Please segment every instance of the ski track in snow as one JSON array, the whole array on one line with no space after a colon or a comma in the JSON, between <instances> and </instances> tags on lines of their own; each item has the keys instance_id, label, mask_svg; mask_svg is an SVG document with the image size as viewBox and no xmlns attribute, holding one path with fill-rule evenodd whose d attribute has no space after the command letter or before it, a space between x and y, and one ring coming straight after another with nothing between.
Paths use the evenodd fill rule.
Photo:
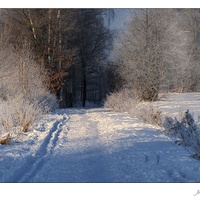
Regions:
<instances>
[{"instance_id":1,"label":"ski track in snow","mask_svg":"<svg viewBox=\"0 0 200 200\"><path fill-rule=\"evenodd\" d=\"M2 170L0 168L0 182L65 182L69 183L76 182L200 182L200 177L197 173L200 169L199 161L192 159L187 151L182 147L177 145L170 139L163 134L157 127L146 124L142 122L138 119L129 117L126 113L118 113L105 109L97 108L91 109L60 109L42 119L36 126L34 132L38 137L34 142L21 144L25 150L21 152L17 149L10 150L0 146L2 151L6 153L5 162L4 157L0 155L0 163ZM10 162L10 168L6 166ZM11 144L11 148L16 146ZM19 153L14 154L14 150ZM5 170L6 175L2 174ZM30 150L25 153L26 149Z\"/></svg>"},{"instance_id":2,"label":"ski track in snow","mask_svg":"<svg viewBox=\"0 0 200 200\"><path fill-rule=\"evenodd\" d=\"M28 181L33 179L33 178L39 171L43 166L46 161L46 158L47 154L52 154L54 149L56 146L59 136L59 135L62 130L62 126L68 121L68 117L65 116L67 115L63 115L63 118L59 120L56 119L53 125L45 139L44 138L43 142L38 150L35 154L34 156L30 156L28 157L24 166L21 166L19 170L14 172L13 178L10 179L9 182L30 182Z\"/></svg>"}]
</instances>

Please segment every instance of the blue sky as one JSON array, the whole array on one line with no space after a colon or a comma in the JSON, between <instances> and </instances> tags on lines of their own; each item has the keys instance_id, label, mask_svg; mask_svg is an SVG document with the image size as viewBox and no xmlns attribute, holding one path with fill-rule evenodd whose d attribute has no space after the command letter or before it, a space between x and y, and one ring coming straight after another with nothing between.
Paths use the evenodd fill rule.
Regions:
<instances>
[{"instance_id":1,"label":"blue sky","mask_svg":"<svg viewBox=\"0 0 200 200\"><path fill-rule=\"evenodd\" d=\"M115 18L111 25L111 28L115 28L120 29L124 27L124 23L128 21L129 17L129 9L123 8L118 8L114 9L115 11Z\"/></svg>"}]
</instances>

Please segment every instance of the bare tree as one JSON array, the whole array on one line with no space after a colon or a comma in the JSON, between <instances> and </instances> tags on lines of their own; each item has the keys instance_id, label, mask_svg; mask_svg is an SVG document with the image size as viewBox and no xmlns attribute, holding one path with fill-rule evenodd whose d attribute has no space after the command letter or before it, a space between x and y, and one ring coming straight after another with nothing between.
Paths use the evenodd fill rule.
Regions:
<instances>
[{"instance_id":1,"label":"bare tree","mask_svg":"<svg viewBox=\"0 0 200 200\"><path fill-rule=\"evenodd\" d=\"M173 12L176 14L170 26L170 30L172 34L168 34L168 44L174 44L171 53L171 58L173 57L172 64L174 67L169 80L168 78L169 91L184 92L199 91L200 87L199 76L200 76L199 63L200 65L199 53L200 51L199 46L200 36L199 38L200 32L200 28L199 24L200 20L200 13L198 9L173 9Z\"/></svg>"},{"instance_id":2,"label":"bare tree","mask_svg":"<svg viewBox=\"0 0 200 200\"><path fill-rule=\"evenodd\" d=\"M86 101L88 98L89 87L94 86L92 89L94 92L98 93L99 98L97 99L102 99L101 96L103 88L101 86L104 81L105 76L103 74L103 67L108 56L109 49L111 49L112 45L112 33L110 29L106 26L105 19L106 17L110 18L112 14L111 10L101 9L79 9L77 12L78 21L77 19L77 25L79 28L77 33L78 55L78 62L80 66L81 72L81 96L82 106L85 107Z\"/></svg>"},{"instance_id":3,"label":"bare tree","mask_svg":"<svg viewBox=\"0 0 200 200\"><path fill-rule=\"evenodd\" d=\"M28 41L33 51L32 51L37 61L41 63L49 72L49 77L47 77L46 82L50 90L56 94L59 99L60 91L63 86L63 78L67 76L67 72L68 68L72 65L74 53L75 53L73 49L68 49L69 33L73 30L74 18L73 13L75 12L71 9L4 9L1 13L2 17L2 23L7 24L11 24L12 30L12 38L10 42L18 47L23 46L24 41Z\"/></svg>"},{"instance_id":4,"label":"bare tree","mask_svg":"<svg viewBox=\"0 0 200 200\"><path fill-rule=\"evenodd\" d=\"M200 17L200 10L198 9L182 9L180 10L179 11L179 15L180 19L179 21L180 27L183 31L185 35L187 38L187 44L186 48L187 52L187 69L185 72L187 75L187 82L188 82L187 86L186 91L199 91L200 89L200 79L199 81L200 72L199 68L200 64Z\"/></svg>"},{"instance_id":5,"label":"bare tree","mask_svg":"<svg viewBox=\"0 0 200 200\"><path fill-rule=\"evenodd\" d=\"M120 74L126 82L126 87L134 88L139 99L143 100L152 101L157 99L159 91L164 87L169 86L167 82L173 74L176 67L180 65L182 56L181 45L183 46L183 43L178 44L183 38L181 33L177 32L176 13L169 9L135 9L131 11L132 19L128 25L127 29L122 37L117 51L120 59L118 61L119 68L118 69Z\"/></svg>"},{"instance_id":6,"label":"bare tree","mask_svg":"<svg viewBox=\"0 0 200 200\"><path fill-rule=\"evenodd\" d=\"M24 41L28 41L32 50L34 57L48 72L48 77L46 77L46 83L49 88L61 101L62 106L71 106L73 101L72 94L76 99L80 93L82 104L85 107L86 100L91 97L91 99L101 99L106 90L104 86L105 80L106 75L104 68L111 46L112 34L105 22L105 19L112 18L112 10L108 9L3 9L1 13L2 16L1 21L2 24L11 24L12 37L9 42L18 48L23 47Z\"/></svg>"}]
</instances>

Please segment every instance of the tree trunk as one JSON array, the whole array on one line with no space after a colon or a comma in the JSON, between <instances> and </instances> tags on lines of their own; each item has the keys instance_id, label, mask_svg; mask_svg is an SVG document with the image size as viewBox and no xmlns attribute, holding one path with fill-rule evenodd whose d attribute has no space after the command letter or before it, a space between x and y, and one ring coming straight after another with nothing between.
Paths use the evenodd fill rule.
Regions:
<instances>
[{"instance_id":1,"label":"tree trunk","mask_svg":"<svg viewBox=\"0 0 200 200\"><path fill-rule=\"evenodd\" d=\"M48 58L48 63L50 67L51 59L50 50L51 46L50 48L51 42L51 15L52 11L50 8L48 11L48 47L47 52L48 56L47 54Z\"/></svg>"},{"instance_id":2,"label":"tree trunk","mask_svg":"<svg viewBox=\"0 0 200 200\"><path fill-rule=\"evenodd\" d=\"M27 11L28 11L29 22L31 27L32 35L33 33L34 42L37 43L37 37L35 28L33 22L29 8Z\"/></svg>"},{"instance_id":3,"label":"tree trunk","mask_svg":"<svg viewBox=\"0 0 200 200\"><path fill-rule=\"evenodd\" d=\"M61 30L62 32L61 27L61 11L59 8L57 14L58 25L58 29L59 33L58 39L59 45L58 43L58 48L59 56L58 54L59 58L58 68L61 72L62 64L62 35Z\"/></svg>"},{"instance_id":4,"label":"tree trunk","mask_svg":"<svg viewBox=\"0 0 200 200\"><path fill-rule=\"evenodd\" d=\"M85 107L86 105L87 91L87 85L86 70L86 65L83 58L81 59L82 65L82 107Z\"/></svg>"}]
</instances>

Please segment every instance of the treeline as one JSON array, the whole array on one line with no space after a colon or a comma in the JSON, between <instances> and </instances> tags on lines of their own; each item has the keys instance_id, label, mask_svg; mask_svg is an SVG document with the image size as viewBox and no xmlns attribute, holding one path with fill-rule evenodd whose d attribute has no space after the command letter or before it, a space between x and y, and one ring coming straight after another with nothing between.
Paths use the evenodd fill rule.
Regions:
<instances>
[{"instance_id":1,"label":"treeline","mask_svg":"<svg viewBox=\"0 0 200 200\"><path fill-rule=\"evenodd\" d=\"M43 81L47 89L56 96L61 107L71 107L79 105L85 107L87 101L91 101L95 103L100 103L108 91L106 66L109 53L112 47L113 34L109 27L109 21L113 18L114 14L113 10L109 9L1 9L0 16L1 40L6 40L3 48L12 48L12 52L27 52L37 64L40 68L39 72L43 71L45 75ZM23 89L25 95L28 92L27 85L23 82ZM29 66L22 66L21 73L27 72ZM2 90L7 90L2 84ZM22 78L21 82L25 81ZM27 78L27 84L29 80ZM9 63L7 67L9 68Z\"/></svg>"},{"instance_id":2,"label":"treeline","mask_svg":"<svg viewBox=\"0 0 200 200\"><path fill-rule=\"evenodd\" d=\"M130 18L125 30L121 31L118 35L118 41L115 47L115 55L113 61L110 65L118 80L115 85L115 90L121 90L122 88L126 88L134 93L135 98L139 100L152 101L157 100L159 92L195 92L200 91L200 9L130 9Z\"/></svg>"},{"instance_id":3,"label":"treeline","mask_svg":"<svg viewBox=\"0 0 200 200\"><path fill-rule=\"evenodd\" d=\"M189 92L200 91L200 57L199 53L200 37L200 9L129 9L130 15L125 29L117 34L110 29L110 25L114 16L114 9L1 9L0 15L0 36L1 44L0 60L2 60L0 67L1 74L0 81L0 95L4 100L11 93L16 86L14 79L18 80L21 91L26 98L30 97L40 85L52 95L56 96L60 107L70 107L81 106L86 107L87 101L97 104L101 103L109 92L118 91L124 88L129 89L137 99L150 101L157 100L159 93L171 91L176 92ZM108 59L111 51L113 51L113 38L117 35L114 45L114 55L112 60ZM13 63L17 63L18 68L14 67ZM5 80L5 76L10 78ZM12 74L19 74L15 76Z\"/></svg>"}]
</instances>

